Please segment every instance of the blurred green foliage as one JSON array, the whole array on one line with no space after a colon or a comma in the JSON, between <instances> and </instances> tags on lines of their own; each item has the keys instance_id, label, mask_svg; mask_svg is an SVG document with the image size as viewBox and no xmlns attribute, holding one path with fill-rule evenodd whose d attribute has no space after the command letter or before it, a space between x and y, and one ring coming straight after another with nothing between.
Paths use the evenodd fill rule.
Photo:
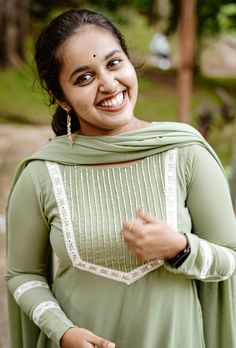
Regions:
<instances>
[{"instance_id":1,"label":"blurred green foliage","mask_svg":"<svg viewBox=\"0 0 236 348\"><path fill-rule=\"evenodd\" d=\"M197 32L199 39L205 35L214 35L221 31L236 30L236 7L235 0L197 0L196 12L197 26ZM180 1L173 0L169 0L172 6L172 10L170 15L168 24L167 33L171 33L175 32L177 28L178 20L180 13Z\"/></svg>"},{"instance_id":2,"label":"blurred green foliage","mask_svg":"<svg viewBox=\"0 0 236 348\"><path fill-rule=\"evenodd\" d=\"M73 7L83 8L84 7L92 8L106 13L109 12L115 16L116 16L120 9L125 8L132 9L146 16L152 24L161 19L163 14L161 10L164 2L169 3L169 10L168 26L167 33L172 32L176 30L180 11L180 0L144 0L65 0L29 0L29 7L32 17L39 19L45 19L49 17L51 12L55 9L63 9ZM236 29L236 7L235 0L197 0L197 7L196 11L197 21L197 30L199 36L210 34L214 34L221 30Z\"/></svg>"}]
</instances>

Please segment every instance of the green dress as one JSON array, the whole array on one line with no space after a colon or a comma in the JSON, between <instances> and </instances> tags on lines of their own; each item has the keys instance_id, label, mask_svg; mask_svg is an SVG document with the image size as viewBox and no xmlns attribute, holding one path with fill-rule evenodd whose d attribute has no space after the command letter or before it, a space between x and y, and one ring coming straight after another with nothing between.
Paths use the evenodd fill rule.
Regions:
<instances>
[{"instance_id":1,"label":"green dress","mask_svg":"<svg viewBox=\"0 0 236 348\"><path fill-rule=\"evenodd\" d=\"M235 325L235 293L236 225L227 183L214 153L197 132L187 125L167 123L161 124L155 123L144 129L110 137L74 137L74 144L71 150L65 137L58 137L21 166L11 193L8 209L8 253L7 280L10 291L13 296L9 296L9 308L12 313L11 328L12 347L33 348L57 347L64 332L72 326L87 328L96 334L115 342L117 348L236 348ZM173 268L164 260L138 261L128 250L120 234L122 222L135 216L135 209L140 206L151 214L166 221L177 232L187 233L192 253L178 269ZM138 161L123 167L99 168L94 164L126 161L134 159Z\"/></svg>"}]
</instances>

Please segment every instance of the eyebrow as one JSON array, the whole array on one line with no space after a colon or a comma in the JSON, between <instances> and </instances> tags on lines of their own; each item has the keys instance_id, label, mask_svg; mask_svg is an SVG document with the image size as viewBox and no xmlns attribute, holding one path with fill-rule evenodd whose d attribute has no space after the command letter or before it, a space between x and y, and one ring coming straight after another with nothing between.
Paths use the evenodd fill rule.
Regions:
<instances>
[{"instance_id":1,"label":"eyebrow","mask_svg":"<svg viewBox=\"0 0 236 348\"><path fill-rule=\"evenodd\" d=\"M70 81L73 77L75 75L90 68L88 65L85 65L81 66L75 69L71 74L69 79ZM108 60L111 57L116 53L122 52L122 50L116 49L114 49L105 56L104 60Z\"/></svg>"}]
</instances>

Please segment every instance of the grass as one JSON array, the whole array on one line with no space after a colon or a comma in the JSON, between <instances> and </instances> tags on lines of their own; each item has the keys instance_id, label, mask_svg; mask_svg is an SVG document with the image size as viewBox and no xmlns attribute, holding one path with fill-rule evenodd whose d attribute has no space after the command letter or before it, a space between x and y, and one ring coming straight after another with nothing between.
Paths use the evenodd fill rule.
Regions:
<instances>
[{"instance_id":1,"label":"grass","mask_svg":"<svg viewBox=\"0 0 236 348\"><path fill-rule=\"evenodd\" d=\"M149 69L143 71L143 75L139 77L139 95L136 108L136 115L141 118L145 120L154 121L172 121L176 119L175 117L177 104L176 95L174 88L170 84L169 86L165 83L160 82L157 74L156 69ZM150 79L149 74L156 75L156 81Z\"/></svg>"},{"instance_id":2,"label":"grass","mask_svg":"<svg viewBox=\"0 0 236 348\"><path fill-rule=\"evenodd\" d=\"M43 124L47 122L48 118L48 109L43 101L42 94L39 87L37 85L33 86L34 76L31 66L26 65L19 69L8 69L0 71L0 122L4 122L8 121L12 122L29 123L38 123Z\"/></svg>"}]
</instances>

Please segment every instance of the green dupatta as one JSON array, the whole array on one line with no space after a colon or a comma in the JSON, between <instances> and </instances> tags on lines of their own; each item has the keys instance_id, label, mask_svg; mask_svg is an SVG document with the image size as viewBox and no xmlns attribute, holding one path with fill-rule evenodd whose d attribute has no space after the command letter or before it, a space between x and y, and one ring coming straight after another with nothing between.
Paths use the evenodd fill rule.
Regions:
<instances>
[{"instance_id":1,"label":"green dupatta","mask_svg":"<svg viewBox=\"0 0 236 348\"><path fill-rule=\"evenodd\" d=\"M71 149L68 143L67 136L61 136L57 137L33 155L22 162L17 171L11 191L10 195L21 173L30 161L37 160L47 160L69 165L83 165L109 163L116 163L140 159L149 156L174 148L198 144L206 148L216 160L223 171L223 168L215 152L199 133L199 132L187 124L167 122L159 123L154 122L145 128L127 132L113 136L73 136L73 145ZM196 281L198 286L199 296L202 308L206 348L236 348L236 275L225 281L214 283L205 283L200 281ZM37 342L39 334L39 329L26 316L18 306L9 292L9 306L10 328L11 339L13 348L37 347ZM21 330L14 330L14 328L21 326ZM224 345L227 341L227 347Z\"/></svg>"}]
</instances>

